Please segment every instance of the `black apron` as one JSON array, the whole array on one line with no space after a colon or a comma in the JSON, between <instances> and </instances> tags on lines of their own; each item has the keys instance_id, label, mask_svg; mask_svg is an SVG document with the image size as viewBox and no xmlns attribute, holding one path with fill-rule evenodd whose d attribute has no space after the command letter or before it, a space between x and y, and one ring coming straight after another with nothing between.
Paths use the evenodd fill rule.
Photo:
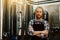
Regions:
<instances>
[{"instance_id":1,"label":"black apron","mask_svg":"<svg viewBox=\"0 0 60 40\"><path fill-rule=\"evenodd\" d=\"M44 24L44 23L39 21L39 23L36 23L36 21L33 21L33 25L32 26L35 32L36 31L43 31L45 29ZM43 38L35 36L33 36L32 35L31 40L47 40L47 38Z\"/></svg>"}]
</instances>

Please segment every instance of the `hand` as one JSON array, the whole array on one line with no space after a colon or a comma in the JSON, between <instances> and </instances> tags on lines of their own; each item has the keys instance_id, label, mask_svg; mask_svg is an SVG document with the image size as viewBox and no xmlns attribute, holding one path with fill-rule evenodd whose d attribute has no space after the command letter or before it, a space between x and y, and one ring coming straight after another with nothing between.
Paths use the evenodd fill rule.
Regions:
<instances>
[{"instance_id":1,"label":"hand","mask_svg":"<svg viewBox=\"0 0 60 40\"><path fill-rule=\"evenodd\" d=\"M39 37L42 35L39 34L35 36Z\"/></svg>"},{"instance_id":2,"label":"hand","mask_svg":"<svg viewBox=\"0 0 60 40\"><path fill-rule=\"evenodd\" d=\"M47 38L49 36L46 34L41 34L42 39L43 38Z\"/></svg>"}]
</instances>

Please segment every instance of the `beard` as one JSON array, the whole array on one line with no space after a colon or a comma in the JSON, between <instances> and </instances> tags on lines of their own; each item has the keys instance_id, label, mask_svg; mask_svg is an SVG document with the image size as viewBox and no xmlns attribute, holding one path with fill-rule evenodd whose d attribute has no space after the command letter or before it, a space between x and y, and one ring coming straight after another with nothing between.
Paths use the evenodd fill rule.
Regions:
<instances>
[{"instance_id":1,"label":"beard","mask_svg":"<svg viewBox=\"0 0 60 40\"><path fill-rule=\"evenodd\" d=\"M42 18L42 16L36 16L37 20L38 19Z\"/></svg>"}]
</instances>

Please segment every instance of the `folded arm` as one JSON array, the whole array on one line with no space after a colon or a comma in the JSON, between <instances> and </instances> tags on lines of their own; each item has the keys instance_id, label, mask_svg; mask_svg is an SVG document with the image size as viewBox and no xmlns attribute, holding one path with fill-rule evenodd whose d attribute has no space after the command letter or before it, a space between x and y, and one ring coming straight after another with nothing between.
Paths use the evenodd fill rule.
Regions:
<instances>
[{"instance_id":1,"label":"folded arm","mask_svg":"<svg viewBox=\"0 0 60 40\"><path fill-rule=\"evenodd\" d=\"M48 34L48 30L38 31L34 31L34 30L30 24L29 29L30 34L29 35L31 34L37 36L41 36L41 34L49 35Z\"/></svg>"}]
</instances>

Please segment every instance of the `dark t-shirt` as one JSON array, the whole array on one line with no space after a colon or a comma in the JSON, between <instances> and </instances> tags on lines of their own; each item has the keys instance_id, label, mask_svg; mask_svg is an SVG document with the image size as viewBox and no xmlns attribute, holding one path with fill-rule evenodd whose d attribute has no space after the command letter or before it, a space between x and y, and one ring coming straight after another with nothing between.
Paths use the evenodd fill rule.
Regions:
<instances>
[{"instance_id":1,"label":"dark t-shirt","mask_svg":"<svg viewBox=\"0 0 60 40\"><path fill-rule=\"evenodd\" d=\"M37 19L32 19L32 20L30 20L30 22L29 22L29 26L31 25L33 27L35 21L35 24L40 24L41 21L44 24L44 30L49 30L49 23L46 20L42 19L39 21ZM34 30L29 30L29 35L32 35L32 33ZM33 28L34 29L34 28Z\"/></svg>"}]
</instances>

